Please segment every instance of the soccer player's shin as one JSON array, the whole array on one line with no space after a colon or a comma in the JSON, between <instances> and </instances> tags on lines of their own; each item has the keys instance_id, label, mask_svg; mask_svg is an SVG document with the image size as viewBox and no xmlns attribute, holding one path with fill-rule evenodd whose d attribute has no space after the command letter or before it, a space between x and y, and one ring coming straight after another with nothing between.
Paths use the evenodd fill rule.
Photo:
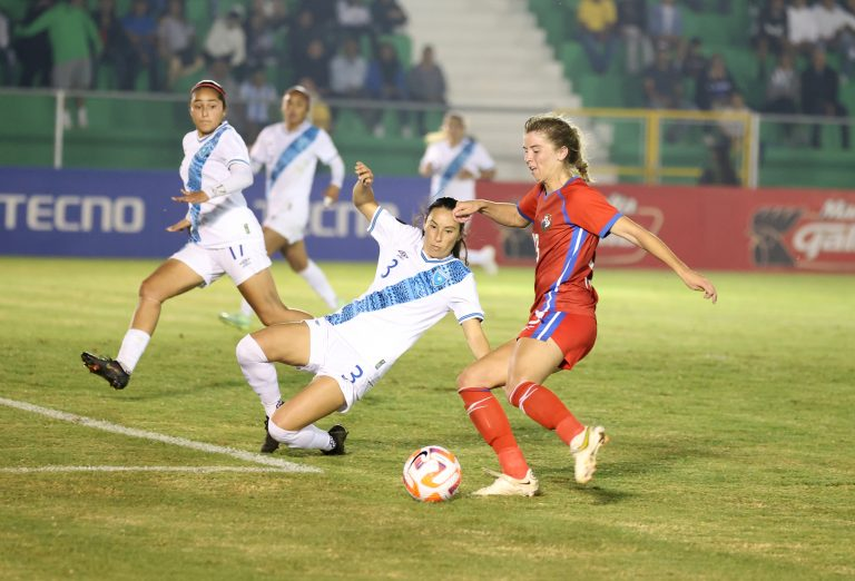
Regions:
<instances>
[{"instance_id":1,"label":"soccer player's shin","mask_svg":"<svg viewBox=\"0 0 855 581\"><path fill-rule=\"evenodd\" d=\"M505 413L496 397L487 388L462 388L458 392L463 401L470 419L484 439L496 452L503 473L518 479L525 478L528 471L528 465L516 441Z\"/></svg>"},{"instance_id":2,"label":"soccer player's shin","mask_svg":"<svg viewBox=\"0 0 855 581\"><path fill-rule=\"evenodd\" d=\"M555 394L544 386L530 382L522 382L514 390L509 398L512 405L519 408L524 414L544 427L555 432L565 444L569 445L574 436L582 432L585 428L573 415Z\"/></svg>"}]
</instances>

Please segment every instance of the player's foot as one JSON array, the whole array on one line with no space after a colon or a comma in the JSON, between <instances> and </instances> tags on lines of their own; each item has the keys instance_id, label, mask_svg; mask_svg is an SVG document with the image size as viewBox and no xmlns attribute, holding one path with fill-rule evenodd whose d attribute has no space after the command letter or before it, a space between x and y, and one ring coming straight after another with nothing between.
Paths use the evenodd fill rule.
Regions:
<instances>
[{"instance_id":1,"label":"player's foot","mask_svg":"<svg viewBox=\"0 0 855 581\"><path fill-rule=\"evenodd\" d=\"M269 419L268 417L265 417L264 423L265 435L265 439L260 449L260 453L269 454L274 452L280 447L280 443L271 436L268 431L267 427Z\"/></svg>"},{"instance_id":2,"label":"player's foot","mask_svg":"<svg viewBox=\"0 0 855 581\"><path fill-rule=\"evenodd\" d=\"M122 367L118 362L108 357L100 357L84 351L81 355L81 359L90 372L102 377L114 388L118 390L123 389L127 386L130 376Z\"/></svg>"},{"instance_id":3,"label":"player's foot","mask_svg":"<svg viewBox=\"0 0 855 581\"><path fill-rule=\"evenodd\" d=\"M242 313L235 313L221 312L218 319L225 324L232 326L243 332L249 331L250 325L250 317Z\"/></svg>"},{"instance_id":4,"label":"player's foot","mask_svg":"<svg viewBox=\"0 0 855 581\"><path fill-rule=\"evenodd\" d=\"M483 266L485 273L492 276L498 274L498 265L496 261L496 249L491 245L487 245L482 248L481 251L483 258Z\"/></svg>"},{"instance_id":5,"label":"player's foot","mask_svg":"<svg viewBox=\"0 0 855 581\"><path fill-rule=\"evenodd\" d=\"M473 496L523 496L530 497L539 493L539 485L538 481L529 468L524 478L518 479L512 477L506 474L489 471L487 472L498 478L490 485L480 489L472 493Z\"/></svg>"},{"instance_id":6,"label":"player's foot","mask_svg":"<svg viewBox=\"0 0 855 581\"><path fill-rule=\"evenodd\" d=\"M334 447L329 450L322 450L323 455L343 455L346 453L345 448L345 441L348 435L348 432L342 425L338 424L330 428L328 432L334 443Z\"/></svg>"},{"instance_id":7,"label":"player's foot","mask_svg":"<svg viewBox=\"0 0 855 581\"><path fill-rule=\"evenodd\" d=\"M587 426L584 431L576 435L570 442L570 449L575 461L575 479L578 483L585 484L591 480L596 469L596 457L599 449L609 441L602 426L591 427Z\"/></svg>"}]
</instances>

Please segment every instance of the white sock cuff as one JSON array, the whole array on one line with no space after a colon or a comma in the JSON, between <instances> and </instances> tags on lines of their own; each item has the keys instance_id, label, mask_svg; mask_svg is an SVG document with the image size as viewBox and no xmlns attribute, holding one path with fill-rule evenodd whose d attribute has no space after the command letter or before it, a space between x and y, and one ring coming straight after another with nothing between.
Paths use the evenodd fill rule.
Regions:
<instances>
[{"instance_id":1,"label":"white sock cuff","mask_svg":"<svg viewBox=\"0 0 855 581\"><path fill-rule=\"evenodd\" d=\"M298 431L286 430L277 425L270 419L267 426L268 432L276 441L289 445L295 441Z\"/></svg>"}]
</instances>

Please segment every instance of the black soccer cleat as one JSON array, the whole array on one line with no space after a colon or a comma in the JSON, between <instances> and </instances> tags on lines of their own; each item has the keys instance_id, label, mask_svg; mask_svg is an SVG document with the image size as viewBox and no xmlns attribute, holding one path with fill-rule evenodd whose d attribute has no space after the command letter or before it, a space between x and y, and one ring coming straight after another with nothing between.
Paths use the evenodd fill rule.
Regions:
<instances>
[{"instance_id":1,"label":"black soccer cleat","mask_svg":"<svg viewBox=\"0 0 855 581\"><path fill-rule=\"evenodd\" d=\"M322 450L323 455L343 455L346 453L345 446L345 441L348 435L348 432L342 425L338 424L332 427L328 432L334 442L334 447L329 450Z\"/></svg>"},{"instance_id":2,"label":"black soccer cleat","mask_svg":"<svg viewBox=\"0 0 855 581\"><path fill-rule=\"evenodd\" d=\"M272 437L269 433L267 429L269 418L265 417L264 423L265 433L265 439L260 449L260 453L265 454L270 454L276 451L279 447L280 443Z\"/></svg>"},{"instance_id":3,"label":"black soccer cleat","mask_svg":"<svg viewBox=\"0 0 855 581\"><path fill-rule=\"evenodd\" d=\"M108 357L100 357L88 352L82 352L81 359L90 372L103 377L114 389L119 390L124 389L129 382L130 376L117 361Z\"/></svg>"}]
</instances>

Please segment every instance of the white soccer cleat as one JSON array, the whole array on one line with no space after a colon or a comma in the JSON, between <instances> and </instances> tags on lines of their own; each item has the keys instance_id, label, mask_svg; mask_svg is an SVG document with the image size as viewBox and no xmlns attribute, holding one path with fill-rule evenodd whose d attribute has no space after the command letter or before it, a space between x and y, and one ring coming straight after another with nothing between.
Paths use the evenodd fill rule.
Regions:
<instances>
[{"instance_id":1,"label":"white soccer cleat","mask_svg":"<svg viewBox=\"0 0 855 581\"><path fill-rule=\"evenodd\" d=\"M574 437L571 441L570 446L571 452L575 460L575 479L578 483L583 484L587 483L591 480L596 469L596 458L599 448L606 444L609 440L605 433L605 429L601 426L592 427L588 426L584 431Z\"/></svg>"},{"instance_id":2,"label":"white soccer cleat","mask_svg":"<svg viewBox=\"0 0 855 581\"><path fill-rule=\"evenodd\" d=\"M529 469L524 479L517 479L505 474L488 470L487 472L498 478L490 485L473 492L471 496L523 496L530 497L538 494L539 488L538 480L534 476L531 470Z\"/></svg>"}]
</instances>

